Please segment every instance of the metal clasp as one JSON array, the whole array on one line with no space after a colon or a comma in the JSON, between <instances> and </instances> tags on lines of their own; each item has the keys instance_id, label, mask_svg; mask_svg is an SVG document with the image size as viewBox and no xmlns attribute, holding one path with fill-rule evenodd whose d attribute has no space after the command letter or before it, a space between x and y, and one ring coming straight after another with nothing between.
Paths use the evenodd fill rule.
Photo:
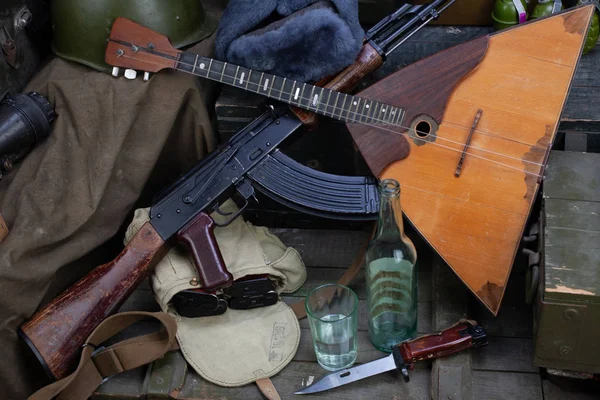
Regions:
<instances>
[{"instance_id":1,"label":"metal clasp","mask_svg":"<svg viewBox=\"0 0 600 400\"><path fill-rule=\"evenodd\" d=\"M17 48L15 40L11 36L6 26L3 26L3 35L0 35L0 45L6 61L11 67L16 68L18 67L17 58Z\"/></svg>"},{"instance_id":2,"label":"metal clasp","mask_svg":"<svg viewBox=\"0 0 600 400\"><path fill-rule=\"evenodd\" d=\"M17 40L17 35L32 21L32 13L25 6L15 13L14 19L7 24L3 24L2 29L0 32L0 46L6 62L13 68L18 68L20 63L19 62ZM7 27L8 26L12 31L12 36Z\"/></svg>"}]
</instances>

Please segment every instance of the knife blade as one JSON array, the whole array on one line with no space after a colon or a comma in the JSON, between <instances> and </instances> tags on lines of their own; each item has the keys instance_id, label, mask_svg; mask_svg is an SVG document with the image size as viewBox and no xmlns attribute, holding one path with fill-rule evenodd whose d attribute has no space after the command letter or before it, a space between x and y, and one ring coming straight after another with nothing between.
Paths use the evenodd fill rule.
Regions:
<instances>
[{"instance_id":1,"label":"knife blade","mask_svg":"<svg viewBox=\"0 0 600 400\"><path fill-rule=\"evenodd\" d=\"M389 356L364 364L330 374L308 387L302 390L296 392L293 394L309 394L324 391L378 374L388 371L397 369L397 366L391 353Z\"/></svg>"},{"instance_id":2,"label":"knife blade","mask_svg":"<svg viewBox=\"0 0 600 400\"><path fill-rule=\"evenodd\" d=\"M418 337L414 339L402 342L394 346L390 355L383 358L354 367L331 373L309 386L294 393L300 395L321 392L388 371L399 369L403 376L405 382L409 382L408 370L413 368L415 362L427 359L428 360L441 357L455 353L471 347L479 347L487 345L487 338L484 329L473 320L460 319L457 323L442 331Z\"/></svg>"}]
</instances>

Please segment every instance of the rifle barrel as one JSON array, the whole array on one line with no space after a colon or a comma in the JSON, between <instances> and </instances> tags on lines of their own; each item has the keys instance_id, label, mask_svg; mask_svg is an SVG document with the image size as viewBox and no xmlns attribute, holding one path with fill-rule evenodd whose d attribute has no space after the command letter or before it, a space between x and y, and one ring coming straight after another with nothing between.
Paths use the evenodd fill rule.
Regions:
<instances>
[{"instance_id":1,"label":"rifle barrel","mask_svg":"<svg viewBox=\"0 0 600 400\"><path fill-rule=\"evenodd\" d=\"M366 39L369 40L374 39L378 35L392 23L400 19L414 6L410 4L404 4L393 13L387 16L380 21L369 30L367 31L366 35Z\"/></svg>"},{"instance_id":2,"label":"rifle barrel","mask_svg":"<svg viewBox=\"0 0 600 400\"><path fill-rule=\"evenodd\" d=\"M381 28L378 33L380 36L372 39L383 52L387 55L393 51L399 44L392 44L400 37L410 31L409 36L411 36L433 19L435 19L456 0L433 0L430 4L414 6L399 19L389 23L390 24L387 34L383 35ZM438 11L435 10L444 3L448 3ZM405 17L412 14L412 16L407 22ZM392 49L388 48L393 45ZM414 29L417 24L419 25Z\"/></svg>"},{"instance_id":3,"label":"rifle barrel","mask_svg":"<svg viewBox=\"0 0 600 400\"><path fill-rule=\"evenodd\" d=\"M418 31L427 24L433 19L437 18L440 14L453 4L456 0L449 0L448 4L447 4L434 14L432 15L419 26L409 34L400 41L395 44L392 48L385 52L386 56L393 52L396 48L402 44Z\"/></svg>"}]
</instances>

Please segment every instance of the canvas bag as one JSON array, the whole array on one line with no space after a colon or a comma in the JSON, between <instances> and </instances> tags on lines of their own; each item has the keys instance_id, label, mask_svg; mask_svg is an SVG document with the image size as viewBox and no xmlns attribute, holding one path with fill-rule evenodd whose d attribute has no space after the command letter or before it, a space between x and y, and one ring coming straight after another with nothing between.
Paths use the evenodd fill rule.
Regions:
<instances>
[{"instance_id":1,"label":"canvas bag","mask_svg":"<svg viewBox=\"0 0 600 400\"><path fill-rule=\"evenodd\" d=\"M194 279L197 275L189 253L180 247L175 245L154 269L151 280L156 299L162 310L175 318L177 322L177 340L184 357L200 376L218 385L231 387L240 386L267 378L276 374L291 361L297 350L300 338L300 328L294 311L282 301L278 301L275 305L247 310L229 309L222 315L195 318L180 317L170 303L172 297L181 290L199 288ZM286 246L266 228L253 225L238 217L228 226L215 228L214 233L226 265L235 280L248 275L268 274L274 283L277 293L291 293L301 287L306 278L306 269L298 252L294 249ZM148 208L136 210L134 218L127 230L125 241L126 243L148 219ZM238 211L234 201L227 200L220 209L225 213ZM210 216L218 223L223 223L228 218L215 212Z\"/></svg>"}]
</instances>

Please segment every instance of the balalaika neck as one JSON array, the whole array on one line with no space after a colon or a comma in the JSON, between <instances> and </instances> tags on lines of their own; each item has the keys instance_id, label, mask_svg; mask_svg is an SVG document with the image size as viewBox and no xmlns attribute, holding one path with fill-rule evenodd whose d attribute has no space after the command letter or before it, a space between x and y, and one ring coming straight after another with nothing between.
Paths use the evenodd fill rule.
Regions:
<instances>
[{"instance_id":1,"label":"balalaika neck","mask_svg":"<svg viewBox=\"0 0 600 400\"><path fill-rule=\"evenodd\" d=\"M180 71L186 72L266 96L273 99L310 111L349 123L377 124L401 126L405 111L400 108L375 101L342 93L336 91L257 71L187 52L181 52L174 68Z\"/></svg>"}]
</instances>

